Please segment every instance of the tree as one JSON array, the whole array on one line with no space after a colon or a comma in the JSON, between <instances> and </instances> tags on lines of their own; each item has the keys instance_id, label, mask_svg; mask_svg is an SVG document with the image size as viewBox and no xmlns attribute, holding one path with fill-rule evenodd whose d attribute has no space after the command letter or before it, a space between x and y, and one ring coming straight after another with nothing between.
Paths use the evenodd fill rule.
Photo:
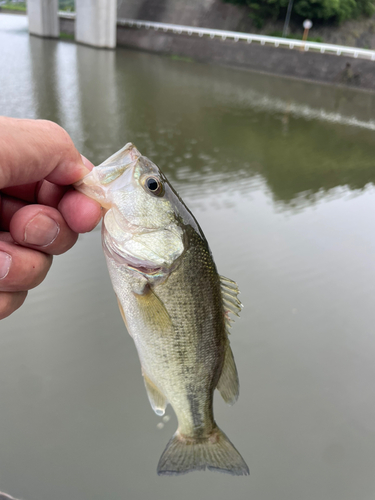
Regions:
<instances>
[{"instance_id":1,"label":"tree","mask_svg":"<svg viewBox=\"0 0 375 500\"><path fill-rule=\"evenodd\" d=\"M319 21L335 23L340 23L345 20L355 18L361 15L371 16L375 10L373 1L369 0L294 0L292 15L294 18L300 20L308 18L314 21ZM247 5L251 10L251 16L259 27L267 19L283 19L286 14L287 5L289 0L223 0L236 4Z\"/></svg>"}]
</instances>

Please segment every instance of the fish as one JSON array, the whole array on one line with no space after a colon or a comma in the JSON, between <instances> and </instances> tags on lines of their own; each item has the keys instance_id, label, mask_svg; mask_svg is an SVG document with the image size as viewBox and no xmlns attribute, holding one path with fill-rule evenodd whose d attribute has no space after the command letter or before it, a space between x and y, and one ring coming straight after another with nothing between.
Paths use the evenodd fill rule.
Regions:
<instances>
[{"instance_id":1,"label":"fish","mask_svg":"<svg viewBox=\"0 0 375 500\"><path fill-rule=\"evenodd\" d=\"M230 313L238 315L242 306L237 283L218 274L208 243L197 221L159 168L151 161L140 153L132 143L127 143L123 148L96 167L74 186L77 190L98 201L103 208L102 243L110 276L124 323L136 346L148 399L155 413L160 416L164 414L167 404L171 405L178 419L178 429L168 443L160 458L157 469L158 475L177 475L198 470L215 470L239 476L249 474L249 469L243 458L213 419L213 396L216 388L230 406L236 402L239 392L238 375L228 336L231 320Z\"/></svg>"}]
</instances>

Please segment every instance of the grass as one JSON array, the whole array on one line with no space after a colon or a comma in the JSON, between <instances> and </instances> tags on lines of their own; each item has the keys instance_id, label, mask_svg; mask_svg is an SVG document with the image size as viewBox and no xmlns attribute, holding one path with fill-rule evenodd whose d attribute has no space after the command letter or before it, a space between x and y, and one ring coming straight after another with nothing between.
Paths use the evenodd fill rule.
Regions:
<instances>
[{"instance_id":1,"label":"grass","mask_svg":"<svg viewBox=\"0 0 375 500\"><path fill-rule=\"evenodd\" d=\"M0 5L1 10L2 9L16 11L22 12L26 12L26 2L18 3L13 3L8 1L8 2L5 3Z\"/></svg>"},{"instance_id":2,"label":"grass","mask_svg":"<svg viewBox=\"0 0 375 500\"><path fill-rule=\"evenodd\" d=\"M16 11L26 12L26 2L22 2L12 3L14 2L8 0L6 3L0 5L0 9L2 9ZM59 10L61 10L69 12L73 12L75 9L74 4L74 0L60 0L59 3Z\"/></svg>"},{"instance_id":3,"label":"grass","mask_svg":"<svg viewBox=\"0 0 375 500\"><path fill-rule=\"evenodd\" d=\"M320 37L309 37L308 36L307 41L314 42L323 43L323 39ZM285 37L289 39L302 40L302 35L294 34L290 34ZM269 32L268 36L278 37L282 37L282 31L274 31L270 33Z\"/></svg>"},{"instance_id":4,"label":"grass","mask_svg":"<svg viewBox=\"0 0 375 500\"><path fill-rule=\"evenodd\" d=\"M73 40L75 39L74 34L65 32L60 32L60 39L65 40Z\"/></svg>"},{"instance_id":5,"label":"grass","mask_svg":"<svg viewBox=\"0 0 375 500\"><path fill-rule=\"evenodd\" d=\"M180 56L178 55L172 55L171 54L170 59L178 61L189 62L194 62L194 60L192 58Z\"/></svg>"}]
</instances>

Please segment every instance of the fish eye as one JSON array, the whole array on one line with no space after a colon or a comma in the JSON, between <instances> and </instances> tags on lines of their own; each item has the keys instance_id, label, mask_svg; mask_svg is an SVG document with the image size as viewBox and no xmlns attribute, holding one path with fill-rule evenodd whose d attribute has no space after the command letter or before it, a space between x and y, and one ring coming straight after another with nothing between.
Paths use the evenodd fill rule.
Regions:
<instances>
[{"instance_id":1,"label":"fish eye","mask_svg":"<svg viewBox=\"0 0 375 500\"><path fill-rule=\"evenodd\" d=\"M147 186L150 191L155 191L158 189L159 185L158 181L154 178L150 177L151 178L148 178L146 182Z\"/></svg>"},{"instance_id":2,"label":"fish eye","mask_svg":"<svg viewBox=\"0 0 375 500\"><path fill-rule=\"evenodd\" d=\"M151 176L146 179L144 184L151 193L155 195L160 196L163 194L163 186L159 179L156 178Z\"/></svg>"}]
</instances>

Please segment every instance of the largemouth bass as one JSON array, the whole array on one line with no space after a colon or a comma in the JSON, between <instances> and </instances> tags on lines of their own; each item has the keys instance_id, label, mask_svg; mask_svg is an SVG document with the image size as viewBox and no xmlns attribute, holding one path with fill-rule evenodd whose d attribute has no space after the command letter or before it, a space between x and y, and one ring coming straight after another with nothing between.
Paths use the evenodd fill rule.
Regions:
<instances>
[{"instance_id":1,"label":"largemouth bass","mask_svg":"<svg viewBox=\"0 0 375 500\"><path fill-rule=\"evenodd\" d=\"M195 219L158 167L140 153L133 144L129 144L106 160L75 185L76 189L101 203L104 210L102 230L102 242L112 283L127 330L134 340L139 356L145 385L150 403L157 415L163 415L168 403L172 406L178 419L178 429L163 452L158 465L158 474L180 474L195 470L211 469L238 475L248 475L248 467L241 456L215 422L213 414L213 394L216 387L226 402L232 404L237 400L239 389L238 375L228 337L229 313L238 314L241 309L236 283L219 275L203 232Z\"/></svg>"}]
</instances>

